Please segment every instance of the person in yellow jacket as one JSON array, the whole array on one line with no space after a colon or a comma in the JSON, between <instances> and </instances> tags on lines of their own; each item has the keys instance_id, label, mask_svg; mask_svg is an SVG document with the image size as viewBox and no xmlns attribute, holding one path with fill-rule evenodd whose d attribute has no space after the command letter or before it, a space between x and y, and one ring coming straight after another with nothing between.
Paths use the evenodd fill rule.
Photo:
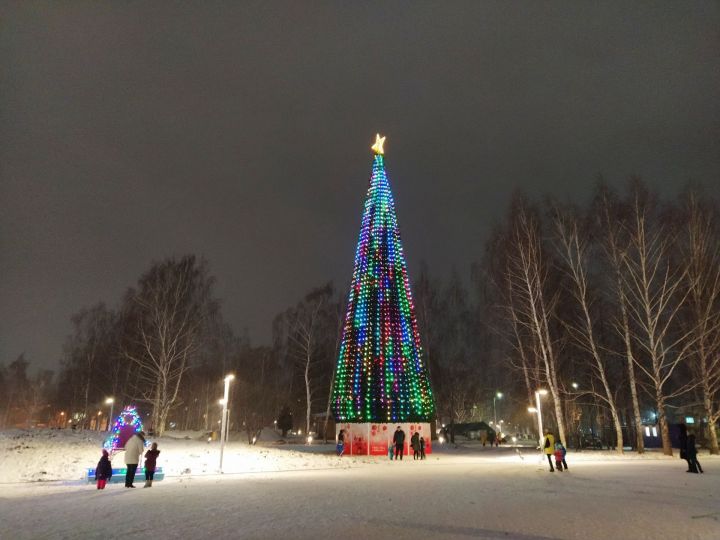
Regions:
<instances>
[{"instance_id":1,"label":"person in yellow jacket","mask_svg":"<svg viewBox=\"0 0 720 540\"><path fill-rule=\"evenodd\" d=\"M543 446L543 450L547 457L550 467L550 472L554 472L553 461L552 463L553 457L555 444L555 440L553 434L551 434L549 429L546 429L545 432Z\"/></svg>"}]
</instances>

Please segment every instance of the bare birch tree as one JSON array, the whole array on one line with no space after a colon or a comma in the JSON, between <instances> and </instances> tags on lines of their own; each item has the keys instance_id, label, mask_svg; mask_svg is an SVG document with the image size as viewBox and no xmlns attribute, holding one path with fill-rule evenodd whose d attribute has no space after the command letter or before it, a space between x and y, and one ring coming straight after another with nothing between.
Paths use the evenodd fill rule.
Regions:
<instances>
[{"instance_id":1,"label":"bare birch tree","mask_svg":"<svg viewBox=\"0 0 720 540\"><path fill-rule=\"evenodd\" d=\"M628 252L623 256L624 268L624 287L628 296L627 306L629 315L638 330L633 337L643 355L635 358L635 363L647 379L656 406L664 454L672 455L666 407L669 400L692 390L695 385L692 381L671 388L671 380L677 368L687 360L691 347L692 331L675 333L679 312L689 292L683 292L683 286L688 273L687 265L673 266L670 258L674 235L670 229L658 223L650 223L651 204L639 187L634 187L632 215L627 227L630 244Z\"/></svg>"},{"instance_id":2,"label":"bare birch tree","mask_svg":"<svg viewBox=\"0 0 720 540\"><path fill-rule=\"evenodd\" d=\"M163 434L168 415L173 407L179 404L179 392L183 378L201 345L204 326L217 308L210 295L213 280L209 277L206 262L198 262L194 256L185 256L179 260L169 259L155 265L140 278L138 290L130 295L133 305L132 315L134 319L133 340L136 347L126 347L124 351L125 357L134 364L140 381L142 398L152 404L152 424L157 434Z\"/></svg>"},{"instance_id":3,"label":"bare birch tree","mask_svg":"<svg viewBox=\"0 0 720 540\"><path fill-rule=\"evenodd\" d=\"M621 236L625 230L622 225L623 221L618 210L619 204L615 201L611 201L610 194L607 186L601 185L599 191L597 217L604 234L602 244L611 269L614 294L620 314L619 320L615 324L616 330L621 337L624 348L624 355L630 393L635 431L635 446L638 453L644 453L644 443L635 369L635 356L633 352L632 337L628 312L628 302L623 273L625 267L624 262L624 255L628 247L621 242Z\"/></svg>"},{"instance_id":4,"label":"bare birch tree","mask_svg":"<svg viewBox=\"0 0 720 540\"><path fill-rule=\"evenodd\" d=\"M551 334L551 320L557 299L557 294L550 291L548 280L548 262L543 244L539 221L526 206L525 201L519 201L515 206L515 212L510 239L510 247L507 279L512 283L519 321L524 324L532 335L542 369L543 378L548 387L553 400L554 413L560 439L563 444L567 444L561 392L558 376L558 358L556 354L556 344Z\"/></svg>"},{"instance_id":5,"label":"bare birch tree","mask_svg":"<svg viewBox=\"0 0 720 540\"><path fill-rule=\"evenodd\" d=\"M602 389L594 394L606 404L610 412L615 429L617 444L616 449L618 453L623 454L623 434L613 390L610 385L605 365L606 361L601 351L601 346L596 337L594 317L591 313L591 305L592 301L588 288L588 243L587 236L581 234L576 218L556 209L553 220L561 258L565 264L565 270L570 279L571 293L580 311L579 321L565 322L569 333L580 349L590 356L593 374L600 383Z\"/></svg>"},{"instance_id":6,"label":"bare birch tree","mask_svg":"<svg viewBox=\"0 0 720 540\"><path fill-rule=\"evenodd\" d=\"M689 292L687 300L687 329L692 333L694 345L690 355L690 365L698 383L707 424L711 454L719 454L717 431L715 427L720 417L720 234L718 234L718 213L716 208L700 201L695 193L689 193L685 198L682 210L685 232L679 245L682 258L687 261L686 286Z\"/></svg>"},{"instance_id":7,"label":"bare birch tree","mask_svg":"<svg viewBox=\"0 0 720 540\"><path fill-rule=\"evenodd\" d=\"M337 325L337 307L332 305L333 289L331 283L313 290L295 307L284 313L277 322L277 333L281 335L280 341L287 342L283 347L300 370L304 385L305 411L305 428L307 433L311 432L313 399L320 381L324 376L332 374L332 359L337 341L336 331Z\"/></svg>"},{"instance_id":8,"label":"bare birch tree","mask_svg":"<svg viewBox=\"0 0 720 540\"><path fill-rule=\"evenodd\" d=\"M79 427L84 428L89 427L91 406L111 391L108 379L110 360L114 353L114 344L113 339L116 316L101 302L91 307L82 309L71 317L74 331L65 344L64 363L71 376L66 382L73 387L72 391L78 400L82 412Z\"/></svg>"}]
</instances>

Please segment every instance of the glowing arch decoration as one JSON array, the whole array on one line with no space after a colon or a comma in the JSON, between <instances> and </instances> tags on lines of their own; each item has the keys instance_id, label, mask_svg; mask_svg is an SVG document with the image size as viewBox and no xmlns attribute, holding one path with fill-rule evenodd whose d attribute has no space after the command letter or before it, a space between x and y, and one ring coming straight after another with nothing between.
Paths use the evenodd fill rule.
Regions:
<instances>
[{"instance_id":1,"label":"glowing arch decoration","mask_svg":"<svg viewBox=\"0 0 720 540\"><path fill-rule=\"evenodd\" d=\"M143 431L143 425L139 414L135 406L126 406L116 419L110 436L105 442L103 447L110 452L114 452L124 449L125 445L130 438L136 433Z\"/></svg>"}]
</instances>

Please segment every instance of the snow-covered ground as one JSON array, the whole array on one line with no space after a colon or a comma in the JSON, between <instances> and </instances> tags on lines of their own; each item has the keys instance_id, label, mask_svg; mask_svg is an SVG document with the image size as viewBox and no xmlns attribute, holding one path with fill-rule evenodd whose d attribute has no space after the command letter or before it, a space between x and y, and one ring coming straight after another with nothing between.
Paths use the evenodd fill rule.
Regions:
<instances>
[{"instance_id":1,"label":"snow-covered ground","mask_svg":"<svg viewBox=\"0 0 720 540\"><path fill-rule=\"evenodd\" d=\"M102 432L42 429L38 430L18 430L0 431L0 483L70 481L83 479L88 468L95 467L100 457L103 443L108 434ZM224 455L223 471L229 473L292 470L322 467L345 467L364 458L341 459L333 456L334 445L322 445L286 444L277 436L271 436L266 429L258 446L251 446L238 434L233 434L233 439L226 444ZM161 453L158 463L167 476L194 476L218 473L219 463L219 441L208 442L200 432L171 432L161 438L148 438L149 442L158 442ZM112 457L113 467L124 467L123 451Z\"/></svg>"},{"instance_id":2,"label":"snow-covered ground","mask_svg":"<svg viewBox=\"0 0 720 540\"><path fill-rule=\"evenodd\" d=\"M328 446L250 447L237 441L229 444L227 475L215 474L218 443L160 438L161 462L171 476L151 489L127 490L121 485L111 485L102 493L79 480L88 459L95 464L100 440L90 435L63 433L54 437L36 431L33 438L20 432L0 433L0 477L5 484L0 485L0 538L112 538L116 537L285 539L362 538L425 539L473 538L531 540L554 539L720 539L720 459L701 454L705 475L686 474L684 462L652 453L642 458L591 452L567 454L570 471L550 474L531 450L507 448L492 449L469 445L458 448L442 447L425 462L392 462L379 458L336 458ZM61 468L61 455L78 464ZM16 482L39 478L66 479L62 481ZM35 469L44 464L44 476Z\"/></svg>"}]
</instances>

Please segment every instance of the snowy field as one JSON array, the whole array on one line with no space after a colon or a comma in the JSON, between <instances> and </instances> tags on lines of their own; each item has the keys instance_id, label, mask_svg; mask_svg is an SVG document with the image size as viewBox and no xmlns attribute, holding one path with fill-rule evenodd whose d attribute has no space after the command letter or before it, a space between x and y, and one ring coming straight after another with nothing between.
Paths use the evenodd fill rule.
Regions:
<instances>
[{"instance_id":1,"label":"snowy field","mask_svg":"<svg viewBox=\"0 0 720 540\"><path fill-rule=\"evenodd\" d=\"M83 469L98 460L98 435L38 432L0 432L0 535L1 539L49 538L160 538L327 539L352 538L434 539L469 538L524 540L559 539L720 539L720 459L700 455L705 475L686 474L684 462L651 453L644 457L618 458L608 453L568 453L569 472L550 474L530 450L480 448L472 446L456 449L445 446L423 462L392 462L378 458L337 458L331 454L331 446L278 446L252 447L235 441L226 450L228 474L216 474L218 443L168 438L160 439L160 461L170 477L148 489L129 490L115 483L101 492L79 480Z\"/></svg>"}]
</instances>

